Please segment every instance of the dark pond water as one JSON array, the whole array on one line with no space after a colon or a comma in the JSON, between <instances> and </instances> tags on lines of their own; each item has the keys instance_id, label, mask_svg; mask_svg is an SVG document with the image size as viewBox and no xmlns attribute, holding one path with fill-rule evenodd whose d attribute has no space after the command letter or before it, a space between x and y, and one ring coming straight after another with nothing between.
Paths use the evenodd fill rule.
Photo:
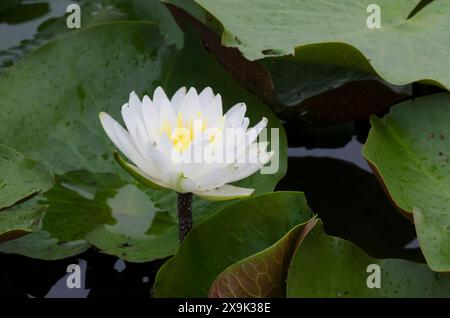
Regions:
<instances>
[{"instance_id":1,"label":"dark pond water","mask_svg":"<svg viewBox=\"0 0 450 318\"><path fill-rule=\"evenodd\" d=\"M351 240L373 256L380 257L400 257L421 261L422 257L418 249L413 226L393 208L361 154L362 143L365 139L369 126L367 121L331 127L314 128L300 127L294 123L285 123L289 139L289 169L287 175L279 184L277 190L293 190L304 191L311 207L324 221L326 231L330 234ZM59 261L41 261L15 255L0 254L0 297L18 297L23 298L48 297L148 297L157 271L162 262L155 262L139 264L127 263L115 257L102 254L92 249L78 256ZM0 50L10 49L20 44L22 40L31 39L36 32L38 26L52 16L62 15L69 1L58 0L46 2L24 1L13 16L0 16ZM66 269L69 264L80 264L83 281L81 289L69 289L66 285L67 274Z\"/></svg>"}]
</instances>

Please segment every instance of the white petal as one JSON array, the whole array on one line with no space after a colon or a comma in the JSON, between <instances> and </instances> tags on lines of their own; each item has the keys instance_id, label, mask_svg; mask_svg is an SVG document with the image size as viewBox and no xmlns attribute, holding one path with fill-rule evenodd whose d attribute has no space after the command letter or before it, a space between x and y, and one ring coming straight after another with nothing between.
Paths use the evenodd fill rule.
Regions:
<instances>
[{"instance_id":1,"label":"white petal","mask_svg":"<svg viewBox=\"0 0 450 318\"><path fill-rule=\"evenodd\" d=\"M168 134L170 137L172 134L172 132L176 125L176 115L171 105L169 100L167 99L168 100L163 100L161 105L160 108L160 129L164 133Z\"/></svg>"},{"instance_id":2,"label":"white petal","mask_svg":"<svg viewBox=\"0 0 450 318\"><path fill-rule=\"evenodd\" d=\"M178 114L182 113L181 114L184 123L190 122L192 120L198 119L198 120L202 119L202 113L201 111L199 98L195 88L190 88L185 97L181 105Z\"/></svg>"},{"instance_id":3,"label":"white petal","mask_svg":"<svg viewBox=\"0 0 450 318\"><path fill-rule=\"evenodd\" d=\"M253 127L248 130L246 134L246 141L248 144L252 144L257 138L261 131L265 128L266 128L268 122L267 118L263 117L263 119L257 124Z\"/></svg>"},{"instance_id":4,"label":"white petal","mask_svg":"<svg viewBox=\"0 0 450 318\"><path fill-rule=\"evenodd\" d=\"M160 180L147 173L141 169L132 164L127 162L116 152L114 152L114 156L117 162L131 175L137 180L142 183L152 188L160 189L163 188L167 188L167 185L163 184Z\"/></svg>"},{"instance_id":5,"label":"white petal","mask_svg":"<svg viewBox=\"0 0 450 318\"><path fill-rule=\"evenodd\" d=\"M275 152L266 152L261 154L257 163L250 163L242 166L237 169L234 174L229 176L226 178L227 182L233 182L238 181L244 179L260 170L267 162L269 162L274 153Z\"/></svg>"},{"instance_id":6,"label":"white petal","mask_svg":"<svg viewBox=\"0 0 450 318\"><path fill-rule=\"evenodd\" d=\"M246 131L247 131L249 124L249 118L247 117L246 116L243 120L242 125L242 129Z\"/></svg>"},{"instance_id":7,"label":"white petal","mask_svg":"<svg viewBox=\"0 0 450 318\"><path fill-rule=\"evenodd\" d=\"M159 110L153 103L148 96L145 95L143 99L142 105L143 109L143 121L146 128L149 139L150 142L154 142L158 138L160 131L160 123L159 125L160 119Z\"/></svg>"},{"instance_id":8,"label":"white petal","mask_svg":"<svg viewBox=\"0 0 450 318\"><path fill-rule=\"evenodd\" d=\"M163 103L164 102L170 102L167 96L164 91L161 87L157 87L155 91L154 90L153 100L152 100L155 106L159 109Z\"/></svg>"},{"instance_id":9,"label":"white petal","mask_svg":"<svg viewBox=\"0 0 450 318\"><path fill-rule=\"evenodd\" d=\"M141 101L135 92L136 91L132 91L129 96L129 102L130 108L140 108L142 103L141 102Z\"/></svg>"},{"instance_id":10,"label":"white petal","mask_svg":"<svg viewBox=\"0 0 450 318\"><path fill-rule=\"evenodd\" d=\"M147 157L152 158L157 170L159 171L159 177L162 181L166 181L166 175L168 175L172 170L173 172L173 165L171 159L164 154L155 147L154 144L150 143L146 145L146 151Z\"/></svg>"},{"instance_id":11,"label":"white petal","mask_svg":"<svg viewBox=\"0 0 450 318\"><path fill-rule=\"evenodd\" d=\"M210 108L210 105L215 96L214 95L213 90L209 87L205 87L202 92L199 94L200 106L203 112Z\"/></svg>"},{"instance_id":12,"label":"white petal","mask_svg":"<svg viewBox=\"0 0 450 318\"><path fill-rule=\"evenodd\" d=\"M240 103L236 104L229 109L226 113L227 114L225 114L227 118L233 115L234 112L239 111L243 104L244 103Z\"/></svg>"},{"instance_id":13,"label":"white petal","mask_svg":"<svg viewBox=\"0 0 450 318\"><path fill-rule=\"evenodd\" d=\"M193 193L201 198L208 200L217 201L229 200L234 199L246 197L250 196L254 191L255 189L238 187L231 185L226 184L221 187L210 190L202 191L194 191Z\"/></svg>"},{"instance_id":14,"label":"white petal","mask_svg":"<svg viewBox=\"0 0 450 318\"><path fill-rule=\"evenodd\" d=\"M227 112L226 116L227 124L226 122L226 127L238 128L242 127L242 123L245 116L246 110L246 105L243 103L239 103L234 106Z\"/></svg>"},{"instance_id":15,"label":"white petal","mask_svg":"<svg viewBox=\"0 0 450 318\"><path fill-rule=\"evenodd\" d=\"M200 105L201 110L204 118L207 122L208 126L212 124L218 120L222 115L222 103L220 95L215 96L212 89L210 87L206 87L199 95Z\"/></svg>"},{"instance_id":16,"label":"white petal","mask_svg":"<svg viewBox=\"0 0 450 318\"><path fill-rule=\"evenodd\" d=\"M108 136L118 149L130 160L136 165L146 167L146 162L142 156L136 148L132 139L127 131L110 116L106 113L102 112L99 116L102 125L104 129Z\"/></svg>"},{"instance_id":17,"label":"white petal","mask_svg":"<svg viewBox=\"0 0 450 318\"><path fill-rule=\"evenodd\" d=\"M210 101L206 101L209 99L203 96L201 100L203 116L207 121L208 126L210 126L220 120L223 117L222 99L220 94L215 95Z\"/></svg>"},{"instance_id":18,"label":"white petal","mask_svg":"<svg viewBox=\"0 0 450 318\"><path fill-rule=\"evenodd\" d=\"M138 96L137 96L134 91L130 94L129 103L122 106L122 116L126 125L128 131L134 138L138 133L142 141L147 142L149 138L147 132L143 119L143 115L142 104Z\"/></svg>"},{"instance_id":19,"label":"white petal","mask_svg":"<svg viewBox=\"0 0 450 318\"><path fill-rule=\"evenodd\" d=\"M156 144L156 146L154 142L153 145L155 145L157 150L163 154L168 158L172 158L171 157L173 146L172 141L170 140L168 135L164 134L157 140Z\"/></svg>"},{"instance_id":20,"label":"white petal","mask_svg":"<svg viewBox=\"0 0 450 318\"><path fill-rule=\"evenodd\" d=\"M181 87L181 88L177 90L177 91L173 96L171 100L172 108L173 108L175 113L176 113L179 111L181 104L186 96L186 87Z\"/></svg>"},{"instance_id":21,"label":"white petal","mask_svg":"<svg viewBox=\"0 0 450 318\"><path fill-rule=\"evenodd\" d=\"M272 152L268 153L265 151L269 142L262 142L260 143L255 143L250 146L244 154L233 163L220 165L215 167L206 173L196 178L200 188L203 190L215 187L221 186L224 184L241 180L251 175L261 169L270 159L273 154ZM243 161L238 161L240 158Z\"/></svg>"},{"instance_id":22,"label":"white petal","mask_svg":"<svg viewBox=\"0 0 450 318\"><path fill-rule=\"evenodd\" d=\"M182 177L178 179L175 184L174 187L176 191L184 193L196 191L195 190L198 188L196 183L195 180L186 177Z\"/></svg>"}]
</instances>

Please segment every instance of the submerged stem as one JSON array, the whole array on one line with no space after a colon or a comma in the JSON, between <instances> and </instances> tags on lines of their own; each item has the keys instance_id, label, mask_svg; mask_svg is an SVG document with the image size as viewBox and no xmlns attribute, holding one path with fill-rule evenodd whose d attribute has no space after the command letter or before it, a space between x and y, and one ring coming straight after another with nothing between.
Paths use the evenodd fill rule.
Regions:
<instances>
[{"instance_id":1,"label":"submerged stem","mask_svg":"<svg viewBox=\"0 0 450 318\"><path fill-rule=\"evenodd\" d=\"M178 193L178 201L177 208L178 206L179 229L179 239L180 243L182 242L189 231L191 230L192 226L192 193Z\"/></svg>"}]
</instances>

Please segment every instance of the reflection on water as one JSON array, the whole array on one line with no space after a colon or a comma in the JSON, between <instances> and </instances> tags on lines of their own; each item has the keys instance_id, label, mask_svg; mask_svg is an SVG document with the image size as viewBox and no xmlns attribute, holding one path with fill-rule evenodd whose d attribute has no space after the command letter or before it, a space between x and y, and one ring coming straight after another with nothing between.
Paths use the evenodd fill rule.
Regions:
<instances>
[{"instance_id":1,"label":"reflection on water","mask_svg":"<svg viewBox=\"0 0 450 318\"><path fill-rule=\"evenodd\" d=\"M32 39L37 32L38 27L45 21L52 17L64 15L68 4L72 3L75 1L63 0L53 0L49 1L41 1L39 2L23 1L21 5L2 14L0 14L0 50L8 49L20 45L23 40L28 39Z\"/></svg>"},{"instance_id":2,"label":"reflection on water","mask_svg":"<svg viewBox=\"0 0 450 318\"><path fill-rule=\"evenodd\" d=\"M86 278L87 265L87 261L83 259L77 259L78 263L76 263L80 266L81 272L80 270L81 276L81 288L75 288L71 289L67 288L67 284L66 282L68 278L71 273L68 273L56 282L45 296L45 298L84 298L88 297L90 290L85 288Z\"/></svg>"},{"instance_id":3,"label":"reflection on water","mask_svg":"<svg viewBox=\"0 0 450 318\"><path fill-rule=\"evenodd\" d=\"M334 149L324 148L320 148L306 149L305 147L293 148L289 148L288 152L288 156L292 158L309 156L310 157L329 157L345 161L350 162L356 165L360 168L369 172L371 172L371 168L365 160L361 155L361 143L358 141L356 136L353 136L351 140L347 144L341 148Z\"/></svg>"},{"instance_id":4,"label":"reflection on water","mask_svg":"<svg viewBox=\"0 0 450 318\"><path fill-rule=\"evenodd\" d=\"M129 235L135 237L145 236L147 231L150 229L157 210L149 196L135 186L128 184L118 190L116 196L107 200L108 206L111 208L112 216L115 220L115 224L104 226L110 231L119 234Z\"/></svg>"}]
</instances>

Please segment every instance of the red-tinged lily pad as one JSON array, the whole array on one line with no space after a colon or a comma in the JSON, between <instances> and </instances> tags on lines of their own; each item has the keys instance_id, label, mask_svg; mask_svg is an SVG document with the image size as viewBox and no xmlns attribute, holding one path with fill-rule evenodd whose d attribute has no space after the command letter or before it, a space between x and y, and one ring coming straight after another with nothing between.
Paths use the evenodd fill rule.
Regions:
<instances>
[{"instance_id":1,"label":"red-tinged lily pad","mask_svg":"<svg viewBox=\"0 0 450 318\"><path fill-rule=\"evenodd\" d=\"M298 225L288 232L285 236L272 246L261 252L251 256L232 265L220 274L215 280L209 292L209 297L216 298L266 298L285 297L285 292L287 275L287 271L297 247L301 242L304 236L308 234L309 230L315 226L317 219L312 219L306 223Z\"/></svg>"}]
</instances>

